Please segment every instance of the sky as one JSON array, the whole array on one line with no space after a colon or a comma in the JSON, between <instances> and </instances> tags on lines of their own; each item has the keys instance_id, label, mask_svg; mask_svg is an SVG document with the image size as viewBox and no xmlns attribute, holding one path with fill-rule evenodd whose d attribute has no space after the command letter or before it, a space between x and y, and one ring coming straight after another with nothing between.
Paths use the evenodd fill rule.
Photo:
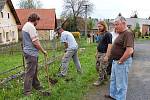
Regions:
<instances>
[{"instance_id":1,"label":"sky","mask_svg":"<svg viewBox=\"0 0 150 100\"><path fill-rule=\"evenodd\" d=\"M108 19L112 19L116 18L119 13L121 13L123 17L129 18L132 14L133 16L133 12L137 11L138 17L141 18L148 18L150 15L150 0L88 0L94 4L94 9L91 15L90 15L92 18L105 19L103 18ZM61 18L60 17L63 7L63 0L40 0L43 5L43 8L55 8L56 10L56 14L57 18ZM18 7L17 5L19 0L12 0L13 3L15 8L19 8Z\"/></svg>"}]
</instances>

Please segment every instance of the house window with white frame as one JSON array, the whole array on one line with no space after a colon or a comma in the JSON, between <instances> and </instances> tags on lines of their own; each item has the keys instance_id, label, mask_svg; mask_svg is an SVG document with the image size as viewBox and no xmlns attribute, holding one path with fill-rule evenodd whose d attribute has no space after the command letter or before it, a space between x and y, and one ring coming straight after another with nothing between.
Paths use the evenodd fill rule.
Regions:
<instances>
[{"instance_id":1,"label":"house window with white frame","mask_svg":"<svg viewBox=\"0 0 150 100\"><path fill-rule=\"evenodd\" d=\"M10 41L9 36L9 32L6 32L6 40L7 42Z\"/></svg>"},{"instance_id":2,"label":"house window with white frame","mask_svg":"<svg viewBox=\"0 0 150 100\"><path fill-rule=\"evenodd\" d=\"M12 40L15 40L15 31L10 32L12 33Z\"/></svg>"},{"instance_id":3,"label":"house window with white frame","mask_svg":"<svg viewBox=\"0 0 150 100\"><path fill-rule=\"evenodd\" d=\"M0 33L0 43L4 42L2 40L2 33Z\"/></svg>"},{"instance_id":4,"label":"house window with white frame","mask_svg":"<svg viewBox=\"0 0 150 100\"><path fill-rule=\"evenodd\" d=\"M8 20L10 18L10 14L8 12Z\"/></svg>"},{"instance_id":5,"label":"house window with white frame","mask_svg":"<svg viewBox=\"0 0 150 100\"><path fill-rule=\"evenodd\" d=\"M5 17L4 16L2 11L1 14L1 18Z\"/></svg>"}]
</instances>

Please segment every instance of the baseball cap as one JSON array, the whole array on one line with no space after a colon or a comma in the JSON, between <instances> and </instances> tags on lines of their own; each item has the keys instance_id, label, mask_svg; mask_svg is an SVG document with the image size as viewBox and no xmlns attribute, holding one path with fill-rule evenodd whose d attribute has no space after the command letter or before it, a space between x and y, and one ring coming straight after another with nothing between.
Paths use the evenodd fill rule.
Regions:
<instances>
[{"instance_id":1,"label":"baseball cap","mask_svg":"<svg viewBox=\"0 0 150 100\"><path fill-rule=\"evenodd\" d=\"M63 27L59 26L54 30L56 32L60 30L60 29Z\"/></svg>"}]
</instances>

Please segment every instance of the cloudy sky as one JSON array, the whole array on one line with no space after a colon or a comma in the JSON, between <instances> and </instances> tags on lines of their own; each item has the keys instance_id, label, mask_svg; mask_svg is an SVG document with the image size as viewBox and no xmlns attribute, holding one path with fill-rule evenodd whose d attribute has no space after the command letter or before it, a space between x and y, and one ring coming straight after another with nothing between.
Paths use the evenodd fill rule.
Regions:
<instances>
[{"instance_id":1,"label":"cloudy sky","mask_svg":"<svg viewBox=\"0 0 150 100\"><path fill-rule=\"evenodd\" d=\"M150 15L150 0L91 0L91 1L94 5L94 9L93 14L90 15L94 18L102 19L105 18L115 18L118 14L120 11L122 15L127 18L131 16L134 11L137 11L138 13L138 17L143 18L148 18ZM56 10L57 17L59 18L62 11L63 5L63 0L39 0L42 2L43 6L43 8L55 8ZM19 0L12 0L12 1L14 5L16 9L17 7L17 5Z\"/></svg>"}]
</instances>

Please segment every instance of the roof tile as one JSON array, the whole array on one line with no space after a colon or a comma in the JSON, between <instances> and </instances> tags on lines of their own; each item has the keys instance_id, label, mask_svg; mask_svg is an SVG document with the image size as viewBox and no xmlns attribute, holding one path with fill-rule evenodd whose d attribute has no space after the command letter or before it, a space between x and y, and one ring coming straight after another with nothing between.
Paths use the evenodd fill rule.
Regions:
<instances>
[{"instance_id":1,"label":"roof tile","mask_svg":"<svg viewBox=\"0 0 150 100\"><path fill-rule=\"evenodd\" d=\"M16 11L21 22L21 23L22 24L17 27L21 30L23 26L27 21L28 17L31 13L36 13L40 16L40 20L37 26L35 27L40 30L55 29L56 25L56 18L55 9L16 9Z\"/></svg>"}]
</instances>

